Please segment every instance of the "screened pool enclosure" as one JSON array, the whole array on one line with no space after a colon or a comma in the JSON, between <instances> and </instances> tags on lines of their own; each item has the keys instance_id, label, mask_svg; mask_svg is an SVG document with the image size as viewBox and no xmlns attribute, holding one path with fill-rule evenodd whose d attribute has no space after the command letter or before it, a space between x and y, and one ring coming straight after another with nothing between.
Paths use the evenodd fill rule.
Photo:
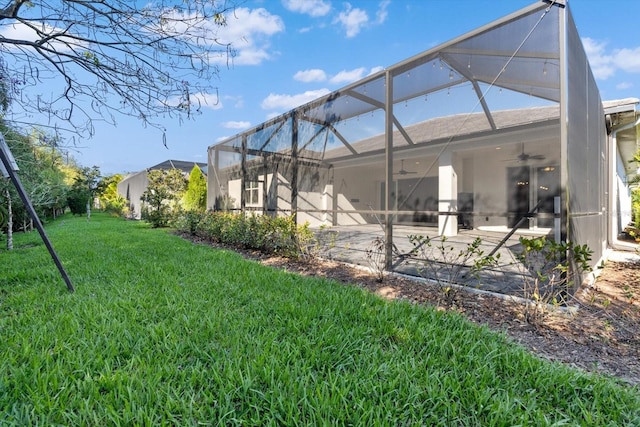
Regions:
<instances>
[{"instance_id":1,"label":"screened pool enclosure","mask_svg":"<svg viewBox=\"0 0 640 427\"><path fill-rule=\"evenodd\" d=\"M481 235L488 251L514 249L513 239L520 234L543 235L588 245L597 261L606 247L607 140L602 102L566 1L541 1L268 121L209 148L208 207L268 215L292 215L324 234L325 249L336 257L356 258L376 236L385 240L384 260L388 269L403 269L408 234L446 236L452 242L464 242ZM514 238L499 244L512 231Z\"/></svg>"}]
</instances>

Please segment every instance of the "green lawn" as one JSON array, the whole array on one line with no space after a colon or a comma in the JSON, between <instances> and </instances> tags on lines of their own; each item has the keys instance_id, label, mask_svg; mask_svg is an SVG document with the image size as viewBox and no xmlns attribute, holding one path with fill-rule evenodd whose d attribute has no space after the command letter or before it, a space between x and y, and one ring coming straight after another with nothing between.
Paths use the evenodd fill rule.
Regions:
<instances>
[{"instance_id":1,"label":"green lawn","mask_svg":"<svg viewBox=\"0 0 640 427\"><path fill-rule=\"evenodd\" d=\"M193 244L163 230L151 229L145 224L94 214L91 219L64 217L46 228L77 290L69 294L37 233L16 235L14 252L0 251L0 425L289 425L480 425L640 425L640 391L614 381L539 360L502 336L471 324L459 316L399 302L388 302L363 291L324 280L304 278L246 261L235 253Z\"/></svg>"}]
</instances>

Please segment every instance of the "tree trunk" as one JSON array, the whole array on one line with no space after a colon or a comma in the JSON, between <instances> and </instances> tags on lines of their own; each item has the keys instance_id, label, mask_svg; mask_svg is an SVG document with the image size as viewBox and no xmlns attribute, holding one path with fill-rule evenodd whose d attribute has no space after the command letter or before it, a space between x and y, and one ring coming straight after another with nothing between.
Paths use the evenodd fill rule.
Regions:
<instances>
[{"instance_id":1,"label":"tree trunk","mask_svg":"<svg viewBox=\"0 0 640 427\"><path fill-rule=\"evenodd\" d=\"M90 200L91 199L87 200L86 208L87 216L87 221L91 220L90 219L91 213L91 205Z\"/></svg>"},{"instance_id":2,"label":"tree trunk","mask_svg":"<svg viewBox=\"0 0 640 427\"><path fill-rule=\"evenodd\" d=\"M9 189L7 189L5 195L7 199L7 250L9 251L13 250L13 237L12 230L13 226L12 211L12 204L11 197Z\"/></svg>"}]
</instances>

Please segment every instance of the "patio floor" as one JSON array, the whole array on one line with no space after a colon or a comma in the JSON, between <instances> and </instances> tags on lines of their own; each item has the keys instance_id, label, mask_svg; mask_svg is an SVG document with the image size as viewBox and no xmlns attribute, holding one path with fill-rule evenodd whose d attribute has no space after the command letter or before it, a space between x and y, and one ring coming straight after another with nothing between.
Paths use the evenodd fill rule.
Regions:
<instances>
[{"instance_id":1,"label":"patio floor","mask_svg":"<svg viewBox=\"0 0 640 427\"><path fill-rule=\"evenodd\" d=\"M442 242L436 227L393 225L393 271L417 277L433 278L437 275L442 283L454 277L457 284L494 292L517 296L522 296L522 289L525 281L532 281L536 273L529 271L516 257L523 250L519 240L520 236L530 237L547 235L552 231L548 229L535 230L519 229L498 249L494 256L499 257L497 266L483 269L479 274L472 274L469 267L480 255L467 256L466 252L476 238L480 239L479 249L486 255L495 249L510 231L506 227L460 230L457 236L447 238ZM377 224L338 226L314 230L320 246L320 255L325 258L363 266L376 270L384 261L384 248L375 244L384 240L383 227ZM409 240L413 234L430 238L430 244L417 245ZM411 253L417 246L419 253Z\"/></svg>"}]
</instances>

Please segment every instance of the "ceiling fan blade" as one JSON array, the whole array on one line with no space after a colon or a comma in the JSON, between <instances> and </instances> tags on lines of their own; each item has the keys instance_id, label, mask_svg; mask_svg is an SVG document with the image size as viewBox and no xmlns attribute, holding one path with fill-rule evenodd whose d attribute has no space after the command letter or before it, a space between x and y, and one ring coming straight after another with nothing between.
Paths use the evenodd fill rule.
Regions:
<instances>
[{"instance_id":1,"label":"ceiling fan blade","mask_svg":"<svg viewBox=\"0 0 640 427\"><path fill-rule=\"evenodd\" d=\"M414 174L418 173L414 171L409 171L404 169L404 160L405 159L401 160L401 169L397 172L393 174L396 175L404 175L410 174Z\"/></svg>"}]
</instances>

